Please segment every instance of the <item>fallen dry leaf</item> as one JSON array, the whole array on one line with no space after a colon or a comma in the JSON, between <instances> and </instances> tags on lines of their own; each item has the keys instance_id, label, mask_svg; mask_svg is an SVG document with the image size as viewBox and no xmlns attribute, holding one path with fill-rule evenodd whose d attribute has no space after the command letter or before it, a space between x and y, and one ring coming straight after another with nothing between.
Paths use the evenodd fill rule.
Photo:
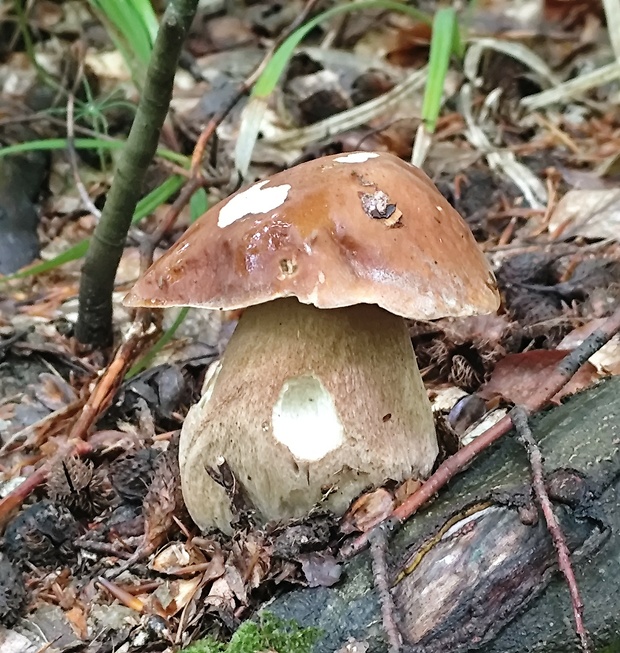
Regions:
<instances>
[{"instance_id":1,"label":"fallen dry leaf","mask_svg":"<svg viewBox=\"0 0 620 653\"><path fill-rule=\"evenodd\" d=\"M149 602L154 611L158 612L156 601L162 609L164 614L162 616L169 617L176 614L188 604L195 594L202 581L200 575L190 579L182 579L163 582L149 598Z\"/></svg>"},{"instance_id":2,"label":"fallen dry leaf","mask_svg":"<svg viewBox=\"0 0 620 653\"><path fill-rule=\"evenodd\" d=\"M481 397L487 400L500 397L509 402L522 405L545 381L550 373L569 352L558 350L533 350L526 352L508 355L497 364L489 381L482 387L478 393ZM596 367L587 361L566 386L552 398L557 403L562 397L573 394L590 386L598 380L599 376Z\"/></svg>"},{"instance_id":3,"label":"fallen dry leaf","mask_svg":"<svg viewBox=\"0 0 620 653\"><path fill-rule=\"evenodd\" d=\"M88 629L85 612L82 607L78 605L74 605L72 608L65 612L65 616L71 625L77 637L83 640L86 640L88 635Z\"/></svg>"},{"instance_id":4,"label":"fallen dry leaf","mask_svg":"<svg viewBox=\"0 0 620 653\"><path fill-rule=\"evenodd\" d=\"M600 190L571 190L566 193L554 210L549 223L549 230L554 238L580 235L588 238L613 239L617 240L620 233L620 188Z\"/></svg>"},{"instance_id":5,"label":"fallen dry leaf","mask_svg":"<svg viewBox=\"0 0 620 653\"><path fill-rule=\"evenodd\" d=\"M390 492L382 488L380 488L372 492L363 495L356 500L351 506L343 518L341 524L340 528L343 533L366 532L389 516L394 508L394 500Z\"/></svg>"},{"instance_id":6,"label":"fallen dry leaf","mask_svg":"<svg viewBox=\"0 0 620 653\"><path fill-rule=\"evenodd\" d=\"M308 582L309 587L331 587L339 581L342 574L342 567L332 555L320 552L314 552L300 555L299 560L302 566L302 570Z\"/></svg>"},{"instance_id":7,"label":"fallen dry leaf","mask_svg":"<svg viewBox=\"0 0 620 653\"><path fill-rule=\"evenodd\" d=\"M601 376L608 375L620 375L620 336L617 334L589 359L589 362L596 367ZM574 329L559 343L557 348L563 350L571 350L577 347L590 335L606 321L604 317L590 322Z\"/></svg>"},{"instance_id":8,"label":"fallen dry leaf","mask_svg":"<svg viewBox=\"0 0 620 653\"><path fill-rule=\"evenodd\" d=\"M420 488L422 484L419 480L411 479L406 479L396 490L394 494L395 501L395 505L400 505L410 496Z\"/></svg>"},{"instance_id":9,"label":"fallen dry leaf","mask_svg":"<svg viewBox=\"0 0 620 653\"><path fill-rule=\"evenodd\" d=\"M150 568L160 573L174 573L184 568L205 563L206 559L200 550L194 547L189 546L185 543L181 542L172 542L157 553L150 564Z\"/></svg>"},{"instance_id":10,"label":"fallen dry leaf","mask_svg":"<svg viewBox=\"0 0 620 653\"><path fill-rule=\"evenodd\" d=\"M223 610L232 613L236 606L235 595L225 578L218 578L213 584L208 595L205 599L205 603L210 604L218 610Z\"/></svg>"}]
</instances>

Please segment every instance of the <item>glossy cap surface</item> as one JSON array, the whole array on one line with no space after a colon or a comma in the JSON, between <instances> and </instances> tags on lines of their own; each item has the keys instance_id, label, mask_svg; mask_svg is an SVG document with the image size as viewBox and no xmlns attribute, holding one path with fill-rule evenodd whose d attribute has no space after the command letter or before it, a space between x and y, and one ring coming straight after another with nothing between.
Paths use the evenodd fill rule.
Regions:
<instances>
[{"instance_id":1,"label":"glossy cap surface","mask_svg":"<svg viewBox=\"0 0 620 653\"><path fill-rule=\"evenodd\" d=\"M317 159L297 166L233 194L203 215L165 255L155 262L124 300L127 305L157 307L178 305L231 310L290 296L324 309L364 303L376 304L395 314L414 319L432 319L494 312L500 304L493 274L465 222L423 172L389 153L356 152Z\"/></svg>"}]
</instances>

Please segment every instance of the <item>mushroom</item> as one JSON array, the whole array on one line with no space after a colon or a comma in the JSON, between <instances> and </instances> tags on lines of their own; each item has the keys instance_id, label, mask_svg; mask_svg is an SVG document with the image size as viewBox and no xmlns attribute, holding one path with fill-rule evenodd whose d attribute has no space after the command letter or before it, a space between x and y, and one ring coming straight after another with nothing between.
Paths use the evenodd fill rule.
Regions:
<instances>
[{"instance_id":1,"label":"mushroom","mask_svg":"<svg viewBox=\"0 0 620 653\"><path fill-rule=\"evenodd\" d=\"M234 512L229 491L213 479L224 460L262 522L303 516L318 502L340 514L363 489L392 480L430 475L438 450L431 409L416 362L405 318L420 320L494 312L500 303L494 277L466 224L423 172L388 153L356 152L305 162L235 193L202 216L171 249L158 260L136 284L125 300L127 305L153 307L188 306L230 310L245 309L219 364L211 369L201 400L191 408L183 426L180 441L180 468L184 498L192 518L203 529L215 527L230 533Z\"/></svg>"}]
</instances>

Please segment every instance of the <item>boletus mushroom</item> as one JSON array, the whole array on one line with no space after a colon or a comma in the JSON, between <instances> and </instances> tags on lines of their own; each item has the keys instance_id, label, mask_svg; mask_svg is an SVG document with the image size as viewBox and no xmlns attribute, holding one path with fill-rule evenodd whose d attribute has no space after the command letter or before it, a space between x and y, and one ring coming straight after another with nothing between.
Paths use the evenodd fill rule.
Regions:
<instances>
[{"instance_id":1,"label":"boletus mushroom","mask_svg":"<svg viewBox=\"0 0 620 653\"><path fill-rule=\"evenodd\" d=\"M245 309L222 358L210 376L200 402L190 409L180 437L180 471L185 502L194 520L204 530L215 526L229 533L233 514L229 494L212 476L224 460L262 522L302 516L320 501L339 514L366 487L409 477L424 478L431 472L438 450L431 409L416 362L405 318L420 320L494 312L500 302L493 275L466 224L424 173L389 153L353 152L303 163L239 191L209 210L146 272L126 298L127 305L153 307L188 306L215 309Z\"/></svg>"}]
</instances>

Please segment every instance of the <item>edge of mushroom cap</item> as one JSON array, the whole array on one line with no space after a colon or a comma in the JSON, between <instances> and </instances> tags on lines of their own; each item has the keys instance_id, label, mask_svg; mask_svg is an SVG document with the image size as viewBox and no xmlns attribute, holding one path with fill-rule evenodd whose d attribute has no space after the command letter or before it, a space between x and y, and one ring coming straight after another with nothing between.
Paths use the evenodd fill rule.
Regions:
<instances>
[{"instance_id":1,"label":"edge of mushroom cap","mask_svg":"<svg viewBox=\"0 0 620 653\"><path fill-rule=\"evenodd\" d=\"M122 303L127 306L156 307L160 308L182 306L220 310L236 310L286 297L296 297L301 303L314 305L321 309L339 308L356 304L376 304L393 313L412 319L437 319L443 317L457 317L496 312L500 304L500 297L494 276L487 261L461 216L452 208L424 172L389 153L353 152L348 154L324 157L302 164L240 190L212 207L189 229L173 247L138 280ZM445 299L443 310L405 310L391 302L383 303L376 291L367 293L356 289L355 296L342 300L323 301L317 296L292 290L270 290L262 295L258 293L250 299L225 301L221 298L204 302L181 301L164 297L154 297L147 292L140 295L139 291L149 287L145 280L154 278L157 272L161 273L167 269L166 258L179 249L179 254L189 247L189 234L200 227L201 220L217 217L218 228L224 231L238 220L257 213L262 208L265 213L280 207L285 201L289 192L277 194L264 205L230 218L226 210L235 200L254 190L270 184L265 190L290 189L290 184L285 184L287 174L304 166L325 167L334 162L362 163L379 158L413 174L418 184L423 183L439 202L443 202L464 226L479 256L480 269L486 268L487 277L474 302L464 303ZM462 278L458 278L457 283L463 283ZM224 224L219 223L224 215Z\"/></svg>"}]
</instances>

